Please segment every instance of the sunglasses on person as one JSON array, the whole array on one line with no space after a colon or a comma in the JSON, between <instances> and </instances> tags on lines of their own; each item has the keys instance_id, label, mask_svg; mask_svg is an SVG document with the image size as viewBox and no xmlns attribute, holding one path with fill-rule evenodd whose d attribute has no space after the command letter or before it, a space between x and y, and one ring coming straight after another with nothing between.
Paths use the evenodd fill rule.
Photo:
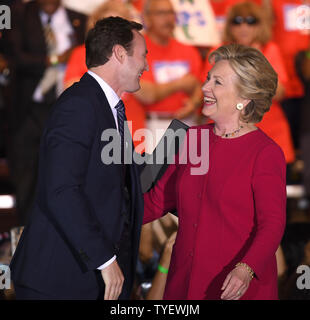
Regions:
<instances>
[{"instance_id":1,"label":"sunglasses on person","mask_svg":"<svg viewBox=\"0 0 310 320\"><path fill-rule=\"evenodd\" d=\"M243 17L241 16L235 16L231 21L232 24L235 25L241 25L243 23L247 23L249 25L256 25L259 21L256 17L252 16Z\"/></svg>"}]
</instances>

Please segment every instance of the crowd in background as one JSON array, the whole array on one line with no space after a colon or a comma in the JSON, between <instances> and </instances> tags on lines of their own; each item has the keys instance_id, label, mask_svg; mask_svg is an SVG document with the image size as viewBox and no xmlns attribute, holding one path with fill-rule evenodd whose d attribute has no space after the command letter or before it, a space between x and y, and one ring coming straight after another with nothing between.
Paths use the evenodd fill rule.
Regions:
<instances>
[{"instance_id":1,"label":"crowd in background","mask_svg":"<svg viewBox=\"0 0 310 320\"><path fill-rule=\"evenodd\" d=\"M148 51L149 71L140 76L141 88L138 92L122 97L126 107L127 120L132 121L132 133L137 152L152 151L162 136L149 137L141 144L139 130L145 128L154 132L159 129L165 130L173 119L178 119L189 125L201 124L209 121L201 112L203 101L201 87L211 67L208 61L208 55L222 44L237 43L254 47L262 51L278 74L278 88L270 110L258 126L282 147L287 164L287 184L302 184L305 191L301 200L304 216L298 221L288 212L287 228L277 255L279 278L280 299L309 299L309 290L296 290L296 268L301 264L310 265L310 57L310 0L204 0L188 1L187 6L196 6L203 11L197 11L194 19L186 19L185 11L179 11L178 0L135 0L129 1L113 0L99 1L91 12L77 12L70 7L70 1L50 0L36 0L30 1L10 0L1 2L11 7L11 30L0 30L0 158L6 159L9 167L10 179L16 198L16 207L20 226L25 225L35 192L39 143L44 124L54 103L61 92L80 79L86 71L84 39L86 33L97 20L109 16L119 16L141 22L146 26L144 33ZM171 253L179 221L172 215L168 215L158 221L143 226L141 235L140 254L137 271L136 289L133 295L133 299L162 299ZM203 36L206 40L205 44L196 41L190 23L203 24L205 17L203 13L208 11L213 19L215 28L207 31ZM176 28L180 28L187 39L187 44L175 32ZM50 9L56 5L58 9L51 14ZM164 268L158 270L158 264Z\"/></svg>"}]
</instances>

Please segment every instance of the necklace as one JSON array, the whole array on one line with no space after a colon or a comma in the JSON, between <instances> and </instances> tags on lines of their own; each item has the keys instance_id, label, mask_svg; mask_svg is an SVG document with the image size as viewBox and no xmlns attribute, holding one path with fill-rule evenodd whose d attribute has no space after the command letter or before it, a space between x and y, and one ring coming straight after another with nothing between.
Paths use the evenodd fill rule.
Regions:
<instances>
[{"instance_id":1,"label":"necklace","mask_svg":"<svg viewBox=\"0 0 310 320\"><path fill-rule=\"evenodd\" d=\"M243 127L241 124L240 127L232 132L230 133L225 133L221 135L219 135L223 138L225 138L234 137ZM215 135L215 127L213 127L213 131Z\"/></svg>"}]
</instances>

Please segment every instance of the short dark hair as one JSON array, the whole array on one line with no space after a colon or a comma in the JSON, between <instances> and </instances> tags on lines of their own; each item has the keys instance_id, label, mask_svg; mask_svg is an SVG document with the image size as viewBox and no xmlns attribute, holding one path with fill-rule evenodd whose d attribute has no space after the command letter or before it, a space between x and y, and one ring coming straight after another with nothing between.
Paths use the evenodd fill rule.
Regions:
<instances>
[{"instance_id":1,"label":"short dark hair","mask_svg":"<svg viewBox=\"0 0 310 320\"><path fill-rule=\"evenodd\" d=\"M85 43L86 51L86 62L87 68L97 67L104 64L108 61L112 54L112 49L116 44L123 46L130 54L133 37L133 29L138 31L142 30L143 26L139 23L133 21L129 21L120 17L109 17L102 19L98 20L93 28L88 32Z\"/></svg>"}]
</instances>

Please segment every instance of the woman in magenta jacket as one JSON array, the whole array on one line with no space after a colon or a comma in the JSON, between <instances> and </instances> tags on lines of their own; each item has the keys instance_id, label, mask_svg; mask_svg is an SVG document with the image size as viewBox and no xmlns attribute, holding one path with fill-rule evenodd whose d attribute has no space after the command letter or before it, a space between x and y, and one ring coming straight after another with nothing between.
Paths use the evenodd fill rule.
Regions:
<instances>
[{"instance_id":1,"label":"woman in magenta jacket","mask_svg":"<svg viewBox=\"0 0 310 320\"><path fill-rule=\"evenodd\" d=\"M204 98L203 113L215 123L189 128L182 150L153 189L145 194L144 223L150 222L173 210L177 210L179 218L179 228L173 251L165 290L164 299L277 299L277 273L275 253L279 245L285 228L286 208L286 165L283 153L278 145L255 126L269 109L277 87L277 75L261 52L253 48L233 44L218 48L209 58L214 64L203 86ZM201 156L201 164L191 161L194 152ZM208 165L201 166L202 161Z\"/></svg>"}]
</instances>

